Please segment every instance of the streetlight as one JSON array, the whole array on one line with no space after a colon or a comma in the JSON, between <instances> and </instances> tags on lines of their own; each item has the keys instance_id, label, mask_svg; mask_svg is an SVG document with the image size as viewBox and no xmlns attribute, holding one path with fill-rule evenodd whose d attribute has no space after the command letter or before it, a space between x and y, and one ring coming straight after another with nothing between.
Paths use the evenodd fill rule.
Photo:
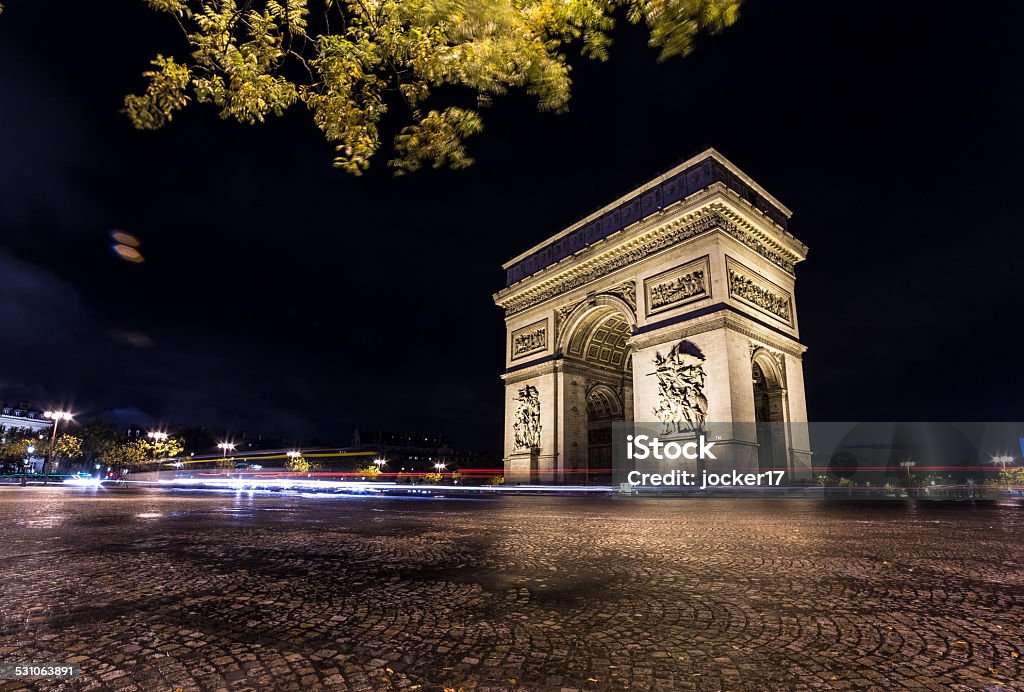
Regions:
<instances>
[{"instance_id":1,"label":"streetlight","mask_svg":"<svg viewBox=\"0 0 1024 692\"><path fill-rule=\"evenodd\" d=\"M217 443L217 447L222 450L222 459L225 458L228 450L235 450L236 446L234 443L225 442ZM241 468L239 471L239 478L241 478L242 474ZM230 479L230 473L228 470L228 476Z\"/></svg>"},{"instance_id":2,"label":"streetlight","mask_svg":"<svg viewBox=\"0 0 1024 692\"><path fill-rule=\"evenodd\" d=\"M22 466L22 473L21 486L27 486L27 474L30 463L30 460L36 449L34 445L30 444L26 448L26 457L23 461Z\"/></svg>"},{"instance_id":3,"label":"streetlight","mask_svg":"<svg viewBox=\"0 0 1024 692\"><path fill-rule=\"evenodd\" d=\"M1003 455L1005 456L995 456L991 458L991 463L996 464L1000 464L1003 470L1005 471L1007 464L1012 464L1015 457Z\"/></svg>"},{"instance_id":4,"label":"streetlight","mask_svg":"<svg viewBox=\"0 0 1024 692\"><path fill-rule=\"evenodd\" d=\"M1014 460L1014 457L1006 455L999 456L993 456L990 463L996 464L1000 464L1004 473L1007 465L1008 464L1012 464ZM1007 477L1007 485L1009 489L1010 482Z\"/></svg>"},{"instance_id":5,"label":"streetlight","mask_svg":"<svg viewBox=\"0 0 1024 692\"><path fill-rule=\"evenodd\" d=\"M70 421L72 418L72 414L64 411L46 411L43 416L54 421L51 436L51 442L44 458L42 469L44 485L47 481L46 475L48 471L48 467L53 451L59 422L63 420Z\"/></svg>"},{"instance_id":6,"label":"streetlight","mask_svg":"<svg viewBox=\"0 0 1024 692\"><path fill-rule=\"evenodd\" d=\"M916 466L916 462L911 460L899 461L899 465L904 467L906 470L908 482L909 483L911 479L911 468Z\"/></svg>"},{"instance_id":7,"label":"streetlight","mask_svg":"<svg viewBox=\"0 0 1024 692\"><path fill-rule=\"evenodd\" d=\"M153 458L154 463L157 457L157 447L159 443L168 439L169 435L163 432L150 432L146 434L153 442L152 444Z\"/></svg>"},{"instance_id":8,"label":"streetlight","mask_svg":"<svg viewBox=\"0 0 1024 692\"><path fill-rule=\"evenodd\" d=\"M377 466L377 468L379 471L383 468L381 467L387 464L386 460L382 459L376 459L372 462Z\"/></svg>"},{"instance_id":9,"label":"streetlight","mask_svg":"<svg viewBox=\"0 0 1024 692\"><path fill-rule=\"evenodd\" d=\"M446 464L442 462L438 462L434 464L434 467L439 475L442 474L443 470L446 468Z\"/></svg>"}]
</instances>

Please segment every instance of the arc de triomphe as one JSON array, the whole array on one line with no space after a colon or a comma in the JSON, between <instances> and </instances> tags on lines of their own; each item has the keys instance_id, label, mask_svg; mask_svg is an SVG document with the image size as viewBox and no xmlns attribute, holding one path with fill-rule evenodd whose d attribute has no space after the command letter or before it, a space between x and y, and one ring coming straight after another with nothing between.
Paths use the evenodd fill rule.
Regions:
<instances>
[{"instance_id":1,"label":"arc de triomphe","mask_svg":"<svg viewBox=\"0 0 1024 692\"><path fill-rule=\"evenodd\" d=\"M807 248L786 230L790 211L718 152L710 148L507 262L507 285L493 297L505 311L506 332L504 465L507 482L592 482L609 480L613 421L653 422L681 432L703 429L705 423L730 426L719 446L729 445L752 464L789 470L790 481L811 477L806 426L782 425L783 436L759 441L755 426L735 423L806 423L801 345L794 299L794 266L806 257Z\"/></svg>"}]
</instances>

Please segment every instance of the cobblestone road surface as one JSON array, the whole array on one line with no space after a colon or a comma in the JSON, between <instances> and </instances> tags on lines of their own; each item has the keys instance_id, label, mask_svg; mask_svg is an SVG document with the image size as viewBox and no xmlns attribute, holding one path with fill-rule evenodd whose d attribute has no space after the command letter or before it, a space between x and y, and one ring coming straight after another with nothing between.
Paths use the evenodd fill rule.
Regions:
<instances>
[{"instance_id":1,"label":"cobblestone road surface","mask_svg":"<svg viewBox=\"0 0 1024 692\"><path fill-rule=\"evenodd\" d=\"M83 674L75 682L0 682L0 689L218 690L405 689L695 689L699 690L915 688L981 690L1024 689L1021 657L1024 646L1024 511L1021 507L827 506L817 501L526 498L510 497L491 501L331 498L146 491L69 491L51 488L0 488L0 663L56 662L80 665Z\"/></svg>"}]
</instances>

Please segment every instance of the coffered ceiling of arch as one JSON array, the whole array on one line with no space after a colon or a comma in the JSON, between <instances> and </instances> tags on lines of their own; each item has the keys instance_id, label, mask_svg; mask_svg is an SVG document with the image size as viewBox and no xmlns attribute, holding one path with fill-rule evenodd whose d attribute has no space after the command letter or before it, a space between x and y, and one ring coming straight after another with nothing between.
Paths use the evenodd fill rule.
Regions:
<instances>
[{"instance_id":1,"label":"coffered ceiling of arch","mask_svg":"<svg viewBox=\"0 0 1024 692\"><path fill-rule=\"evenodd\" d=\"M587 362L619 370L627 368L631 363L629 357L628 341L631 335L630 322L620 313L595 310L593 314L586 317L577 327L568 345L568 355L579 358Z\"/></svg>"}]
</instances>

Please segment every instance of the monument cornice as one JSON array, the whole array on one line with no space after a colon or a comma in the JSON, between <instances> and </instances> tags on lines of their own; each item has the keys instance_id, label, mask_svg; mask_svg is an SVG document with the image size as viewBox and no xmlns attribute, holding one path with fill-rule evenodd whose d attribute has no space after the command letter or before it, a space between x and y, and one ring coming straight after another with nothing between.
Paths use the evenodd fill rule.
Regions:
<instances>
[{"instance_id":1,"label":"monument cornice","mask_svg":"<svg viewBox=\"0 0 1024 692\"><path fill-rule=\"evenodd\" d=\"M718 329L727 328L750 338L772 349L800 358L807 349L797 339L773 332L747 317L734 311L723 305L720 309L712 313L693 318L680 323L674 320L662 326L653 325L655 329L632 336L629 340L630 348L641 349L665 343L665 330L671 330L674 339L682 339Z\"/></svg>"},{"instance_id":2,"label":"monument cornice","mask_svg":"<svg viewBox=\"0 0 1024 692\"><path fill-rule=\"evenodd\" d=\"M561 371L564 367L564 359L559 355L555 356L551 356L543 357L532 363L528 363L510 368L501 375L501 379L507 384L512 384Z\"/></svg>"},{"instance_id":3,"label":"monument cornice","mask_svg":"<svg viewBox=\"0 0 1024 692\"><path fill-rule=\"evenodd\" d=\"M520 313L544 302L597 281L613 273L677 245L717 231L740 242L792 277L794 264L803 259L805 248L801 245L784 245L738 210L729 198L727 189L722 184L716 184L686 200L687 207L696 202L702 206L666 220L673 210L664 210L583 251L539 272L493 295L496 304L504 308L507 317Z\"/></svg>"},{"instance_id":4,"label":"monument cornice","mask_svg":"<svg viewBox=\"0 0 1024 692\"><path fill-rule=\"evenodd\" d=\"M596 246L639 222L683 204L690 204L703 191L715 187L728 191L750 216L772 227L773 232L794 240L788 231L789 210L753 180L714 149L708 149L662 175L651 180L522 253L502 266L506 271L506 286L512 286L544 269L552 266L588 247Z\"/></svg>"}]
</instances>

